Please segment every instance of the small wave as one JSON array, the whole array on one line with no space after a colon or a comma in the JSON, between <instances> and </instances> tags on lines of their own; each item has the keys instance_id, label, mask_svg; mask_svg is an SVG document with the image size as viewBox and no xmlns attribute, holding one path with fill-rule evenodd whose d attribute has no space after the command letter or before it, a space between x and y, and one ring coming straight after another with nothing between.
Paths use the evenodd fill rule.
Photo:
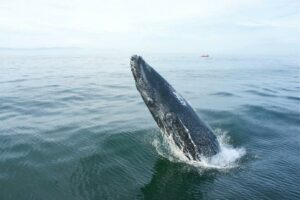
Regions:
<instances>
[{"instance_id":1,"label":"small wave","mask_svg":"<svg viewBox=\"0 0 300 200\"><path fill-rule=\"evenodd\" d=\"M203 157L202 156L201 161L189 160L179 148L175 144L171 137L165 136L167 134L159 134L164 136L154 138L152 144L156 149L159 155L164 157L173 162L181 162L186 163L200 169L228 169L232 168L237 167L240 159L246 154L246 150L243 148L235 148L229 144L230 138L227 133L219 129L216 129L215 132L220 145L220 152L217 154L209 158Z\"/></svg>"},{"instance_id":2,"label":"small wave","mask_svg":"<svg viewBox=\"0 0 300 200\"><path fill-rule=\"evenodd\" d=\"M267 88L262 88L263 90L269 92L273 93L277 93L277 91Z\"/></svg>"},{"instance_id":3,"label":"small wave","mask_svg":"<svg viewBox=\"0 0 300 200\"><path fill-rule=\"evenodd\" d=\"M292 100L299 101L300 99L300 97L290 96L286 96L285 98Z\"/></svg>"},{"instance_id":4,"label":"small wave","mask_svg":"<svg viewBox=\"0 0 300 200\"><path fill-rule=\"evenodd\" d=\"M210 95L217 96L222 96L227 97L236 96L234 94L227 92L215 92L217 93L213 93Z\"/></svg>"},{"instance_id":5,"label":"small wave","mask_svg":"<svg viewBox=\"0 0 300 200\"><path fill-rule=\"evenodd\" d=\"M247 90L244 92L252 94L259 96L266 97L279 97L276 95L272 94L268 94L268 93L255 90Z\"/></svg>"}]
</instances>

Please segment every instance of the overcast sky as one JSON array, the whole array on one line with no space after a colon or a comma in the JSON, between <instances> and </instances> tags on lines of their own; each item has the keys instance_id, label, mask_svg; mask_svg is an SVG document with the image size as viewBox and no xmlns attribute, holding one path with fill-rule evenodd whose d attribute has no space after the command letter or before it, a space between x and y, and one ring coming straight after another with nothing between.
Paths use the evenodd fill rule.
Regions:
<instances>
[{"instance_id":1,"label":"overcast sky","mask_svg":"<svg viewBox=\"0 0 300 200\"><path fill-rule=\"evenodd\" d=\"M223 53L232 54L236 53L257 54L294 54L300 50L300 0L171 0L153 0L149 1L137 0L0 0L0 47L17 48L80 47L88 48L117 49L128 51L195 53Z\"/></svg>"}]
</instances>

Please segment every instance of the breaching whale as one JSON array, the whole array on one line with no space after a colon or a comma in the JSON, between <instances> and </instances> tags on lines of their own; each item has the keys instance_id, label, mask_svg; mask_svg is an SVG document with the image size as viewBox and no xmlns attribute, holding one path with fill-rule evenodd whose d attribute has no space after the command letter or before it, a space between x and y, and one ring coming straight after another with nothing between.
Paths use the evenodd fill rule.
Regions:
<instances>
[{"instance_id":1,"label":"breaching whale","mask_svg":"<svg viewBox=\"0 0 300 200\"><path fill-rule=\"evenodd\" d=\"M208 126L201 120L193 109L185 99L179 94L175 90L166 80L139 56L135 55L131 57L131 70L135 79L136 87L162 133L172 138L179 149L181 149L186 157L191 160L201 160L201 156L209 157L218 153L220 148L219 144L215 135L209 126Z\"/></svg>"}]
</instances>

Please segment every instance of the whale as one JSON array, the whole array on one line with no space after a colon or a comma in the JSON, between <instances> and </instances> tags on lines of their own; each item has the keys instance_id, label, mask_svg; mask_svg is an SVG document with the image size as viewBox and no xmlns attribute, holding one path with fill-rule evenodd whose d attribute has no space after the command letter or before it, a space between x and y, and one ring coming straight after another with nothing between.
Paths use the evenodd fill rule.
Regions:
<instances>
[{"instance_id":1,"label":"whale","mask_svg":"<svg viewBox=\"0 0 300 200\"><path fill-rule=\"evenodd\" d=\"M200 118L188 102L152 67L140 56L136 55L133 55L130 60L130 64L136 87L149 111L156 122L162 134L171 139L174 143L183 153L187 159L199 161L204 157L207 158L217 154L220 150L220 146L216 136L210 127L204 122Z\"/></svg>"}]
</instances>

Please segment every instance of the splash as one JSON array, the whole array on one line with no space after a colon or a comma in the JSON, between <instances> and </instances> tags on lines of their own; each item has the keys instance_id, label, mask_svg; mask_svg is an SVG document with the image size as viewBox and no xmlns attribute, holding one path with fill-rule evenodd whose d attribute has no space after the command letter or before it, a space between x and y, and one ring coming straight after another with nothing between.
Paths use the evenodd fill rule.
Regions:
<instances>
[{"instance_id":1,"label":"splash","mask_svg":"<svg viewBox=\"0 0 300 200\"><path fill-rule=\"evenodd\" d=\"M209 158L203 157L202 156L201 161L189 160L184 154L181 149L178 148L171 136L167 136L166 134L158 134L161 136L154 138L152 143L155 148L160 155L168 159L173 162L183 162L201 169L208 169L212 168L217 169L228 169L232 168L237 167L240 159L246 154L246 150L243 148L235 148L229 144L231 138L227 134L227 132L225 132L220 129L216 129L215 132L217 136L218 141L220 145L220 152L217 154Z\"/></svg>"}]
</instances>

